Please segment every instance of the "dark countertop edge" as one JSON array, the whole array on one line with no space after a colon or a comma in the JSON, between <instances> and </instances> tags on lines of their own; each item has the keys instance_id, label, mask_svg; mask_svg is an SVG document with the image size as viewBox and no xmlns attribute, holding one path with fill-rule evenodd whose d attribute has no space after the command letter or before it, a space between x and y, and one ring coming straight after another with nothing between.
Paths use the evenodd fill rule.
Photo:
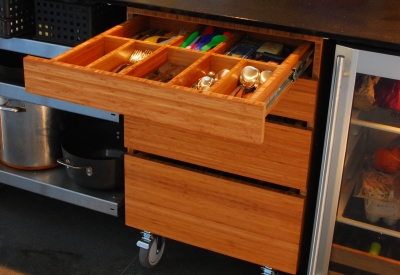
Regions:
<instances>
[{"instance_id":1,"label":"dark countertop edge","mask_svg":"<svg viewBox=\"0 0 400 275\"><path fill-rule=\"evenodd\" d=\"M272 29L308 35L316 36L329 39L351 43L368 46L376 48L383 48L396 51L400 51L400 44L393 43L377 40L367 39L359 37L355 37L342 34L318 31L311 29L296 28L296 27L264 22L256 21L250 19L233 17L226 15L208 14L186 10L174 9L168 7L136 3L129 0L99 0L109 3L148 10L165 12L167 8L169 13L178 14L200 18L227 22Z\"/></svg>"}]
</instances>

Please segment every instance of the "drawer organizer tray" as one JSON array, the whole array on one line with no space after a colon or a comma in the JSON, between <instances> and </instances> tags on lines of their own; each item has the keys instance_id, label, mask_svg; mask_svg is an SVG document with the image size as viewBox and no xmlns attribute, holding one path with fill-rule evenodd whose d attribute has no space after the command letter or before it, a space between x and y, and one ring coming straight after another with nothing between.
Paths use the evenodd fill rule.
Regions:
<instances>
[{"instance_id":1,"label":"drawer organizer tray","mask_svg":"<svg viewBox=\"0 0 400 275\"><path fill-rule=\"evenodd\" d=\"M265 265L284 272L295 274L297 269L300 239L303 214L304 198L289 188L277 188L271 185L230 175L226 176L215 171L210 171L201 167L187 166L178 162L155 158L139 152L132 155L125 155L125 192L126 224L135 228L147 230L153 233L216 252L261 265Z\"/></svg>"},{"instance_id":2,"label":"drawer organizer tray","mask_svg":"<svg viewBox=\"0 0 400 275\"><path fill-rule=\"evenodd\" d=\"M27 92L122 114L226 139L258 144L262 143L264 138L265 118L279 100L297 74L294 68L305 69L311 62L311 55L315 42L288 37L276 37L266 34L248 33L225 28L233 33L229 39L207 52L195 51L179 47L190 33L203 27L196 23L163 18L134 15L130 20L86 41L70 50L50 60L29 56L24 59L25 84ZM280 65L222 55L227 50L241 39L245 35L252 35L256 38L265 40L285 43L294 49ZM259 86L249 98L239 98L229 95L238 85L240 72L248 64L260 70L269 70L273 72L266 82ZM183 27L189 31L166 44L159 44L134 40L133 36L149 28L159 27L177 32ZM186 67L166 84L145 78L153 72L166 62ZM192 84L211 70L216 71L229 68L229 73L206 92L191 88ZM114 73L113 69L120 64L126 62L134 50L149 51L153 52L142 60L118 73Z\"/></svg>"}]
</instances>

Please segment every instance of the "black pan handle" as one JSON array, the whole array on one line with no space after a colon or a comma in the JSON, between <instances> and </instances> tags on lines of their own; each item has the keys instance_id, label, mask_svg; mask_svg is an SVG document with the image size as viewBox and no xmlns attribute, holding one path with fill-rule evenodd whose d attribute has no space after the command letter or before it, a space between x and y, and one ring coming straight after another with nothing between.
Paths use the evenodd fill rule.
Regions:
<instances>
[{"instance_id":1,"label":"black pan handle","mask_svg":"<svg viewBox=\"0 0 400 275\"><path fill-rule=\"evenodd\" d=\"M70 160L67 158L59 158L61 159L57 159L57 163L61 164L62 165L67 167L68 168L76 169L80 170L81 169L85 169L86 171L87 176L92 176L93 174L93 172L92 167L88 166L82 166L82 167L70 165Z\"/></svg>"}]
</instances>

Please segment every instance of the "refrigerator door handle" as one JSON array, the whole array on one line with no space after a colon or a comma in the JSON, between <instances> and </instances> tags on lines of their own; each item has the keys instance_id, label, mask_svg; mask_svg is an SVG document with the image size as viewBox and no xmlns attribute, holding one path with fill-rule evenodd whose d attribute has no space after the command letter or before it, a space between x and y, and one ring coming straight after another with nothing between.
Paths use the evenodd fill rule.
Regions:
<instances>
[{"instance_id":1,"label":"refrigerator door handle","mask_svg":"<svg viewBox=\"0 0 400 275\"><path fill-rule=\"evenodd\" d=\"M324 211L326 202L329 179L330 175L329 173L331 164L334 140L335 134L338 132L334 130L337 120L342 82L344 62L345 57L339 54L336 58L333 80L332 90L330 98L329 114L328 114L326 130L326 141L324 146L322 164L321 162L320 189L318 195L315 215L314 230L310 253L308 275L315 275L317 270L317 257L320 250L319 248L321 244L321 236L323 220L324 216L322 212ZM326 262L329 263L329 259L330 255L325 255Z\"/></svg>"}]
</instances>

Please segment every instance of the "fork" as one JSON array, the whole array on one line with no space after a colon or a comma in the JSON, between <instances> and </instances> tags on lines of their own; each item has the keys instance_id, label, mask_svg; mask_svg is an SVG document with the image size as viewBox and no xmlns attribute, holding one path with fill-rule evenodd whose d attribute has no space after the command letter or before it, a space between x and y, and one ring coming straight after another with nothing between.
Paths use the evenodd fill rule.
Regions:
<instances>
[{"instance_id":1,"label":"fork","mask_svg":"<svg viewBox=\"0 0 400 275\"><path fill-rule=\"evenodd\" d=\"M159 43L160 44L166 44L173 40L174 39L178 36L186 34L187 31L188 33L188 30L186 29L182 29L177 33L179 34L175 34L171 37Z\"/></svg>"},{"instance_id":2,"label":"fork","mask_svg":"<svg viewBox=\"0 0 400 275\"><path fill-rule=\"evenodd\" d=\"M152 53L153 52L149 50L145 50L144 52L140 50L135 50L131 55L128 61L128 63L125 63L119 66L115 69L114 68L113 72L118 73L122 70L142 60Z\"/></svg>"}]
</instances>

